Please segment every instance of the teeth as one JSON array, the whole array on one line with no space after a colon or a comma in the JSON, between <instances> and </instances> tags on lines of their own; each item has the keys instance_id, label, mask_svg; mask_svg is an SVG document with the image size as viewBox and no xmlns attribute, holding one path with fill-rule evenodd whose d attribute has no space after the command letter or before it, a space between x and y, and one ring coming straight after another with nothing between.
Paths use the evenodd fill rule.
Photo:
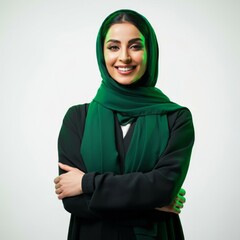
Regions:
<instances>
[{"instance_id":1,"label":"teeth","mask_svg":"<svg viewBox=\"0 0 240 240\"><path fill-rule=\"evenodd\" d=\"M125 72L133 69L133 67L118 67L119 70Z\"/></svg>"}]
</instances>

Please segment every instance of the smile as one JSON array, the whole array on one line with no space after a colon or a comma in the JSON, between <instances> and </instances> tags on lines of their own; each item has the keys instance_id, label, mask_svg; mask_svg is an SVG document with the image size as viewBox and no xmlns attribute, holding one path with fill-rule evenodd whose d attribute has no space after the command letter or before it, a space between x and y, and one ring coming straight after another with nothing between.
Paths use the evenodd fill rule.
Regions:
<instances>
[{"instance_id":1,"label":"smile","mask_svg":"<svg viewBox=\"0 0 240 240\"><path fill-rule=\"evenodd\" d=\"M136 67L137 66L133 66L123 67L120 66L115 68L117 69L119 73L126 74L131 73Z\"/></svg>"}]
</instances>

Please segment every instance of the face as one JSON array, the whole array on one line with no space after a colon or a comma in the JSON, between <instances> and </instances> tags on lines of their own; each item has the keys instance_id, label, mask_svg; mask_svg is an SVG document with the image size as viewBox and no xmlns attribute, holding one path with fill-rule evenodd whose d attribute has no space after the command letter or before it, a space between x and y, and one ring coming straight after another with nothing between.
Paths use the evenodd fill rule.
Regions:
<instances>
[{"instance_id":1,"label":"face","mask_svg":"<svg viewBox=\"0 0 240 240\"><path fill-rule=\"evenodd\" d=\"M128 85L133 83L137 81L142 77L145 72L147 64L147 53L145 43L145 38L141 33L133 24L129 23L119 23L111 26L108 31L104 43L104 56L106 67L110 76L119 83L123 85Z\"/></svg>"}]
</instances>

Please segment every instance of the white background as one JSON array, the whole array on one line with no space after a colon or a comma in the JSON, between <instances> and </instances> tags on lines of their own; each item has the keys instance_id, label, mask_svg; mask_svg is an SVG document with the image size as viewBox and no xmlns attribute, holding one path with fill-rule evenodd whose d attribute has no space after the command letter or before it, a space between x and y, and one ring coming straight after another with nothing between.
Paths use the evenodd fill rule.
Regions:
<instances>
[{"instance_id":1,"label":"white background","mask_svg":"<svg viewBox=\"0 0 240 240\"><path fill-rule=\"evenodd\" d=\"M189 172L184 185L187 191L187 202L181 216L182 222L187 240L240 240L239 216L240 178L239 136L240 130L239 67L240 45L240 5L238 0L150 0L146 1L134 0L129 1L37 0L0 0L0 162L0 221L1 225L0 240L65 240L68 228L69 216L55 196L53 180L57 173L57 139L63 117L69 107L75 104L89 102L94 96L101 81L95 57L95 42L98 29L106 16L119 8L130 8L138 11L148 18L156 31L161 50L159 79L157 87L161 88L172 100L190 108L194 119L196 134L196 140Z\"/></svg>"}]
</instances>

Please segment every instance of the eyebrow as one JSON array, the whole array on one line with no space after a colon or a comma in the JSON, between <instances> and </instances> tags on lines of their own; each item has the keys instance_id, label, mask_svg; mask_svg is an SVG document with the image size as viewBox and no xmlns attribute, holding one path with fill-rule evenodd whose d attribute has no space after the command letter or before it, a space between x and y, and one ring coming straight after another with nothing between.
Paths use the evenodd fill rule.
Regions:
<instances>
[{"instance_id":1,"label":"eyebrow","mask_svg":"<svg viewBox=\"0 0 240 240\"><path fill-rule=\"evenodd\" d=\"M139 38L135 38L128 41L129 44L130 42L130 44L134 42L139 41L143 42L143 39ZM120 41L115 39L109 39L106 43L110 42L119 43L120 43Z\"/></svg>"}]
</instances>

